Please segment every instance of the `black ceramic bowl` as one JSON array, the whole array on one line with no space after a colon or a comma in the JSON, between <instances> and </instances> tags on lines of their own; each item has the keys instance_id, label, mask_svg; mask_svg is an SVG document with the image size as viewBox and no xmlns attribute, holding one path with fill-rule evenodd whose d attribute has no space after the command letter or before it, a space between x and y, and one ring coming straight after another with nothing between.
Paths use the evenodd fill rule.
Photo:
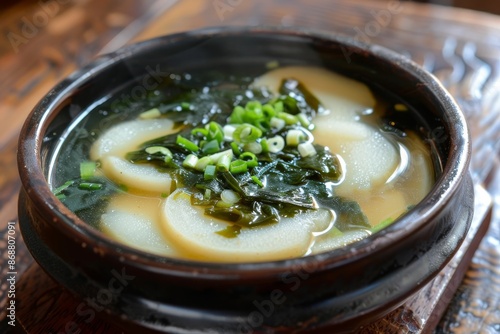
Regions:
<instances>
[{"instance_id":1,"label":"black ceramic bowl","mask_svg":"<svg viewBox=\"0 0 500 334\"><path fill-rule=\"evenodd\" d=\"M20 223L26 243L37 262L57 281L84 298L98 311L105 309L104 315L136 333L140 331L215 333L287 332L305 330L333 333L350 330L389 312L435 277L457 250L466 234L473 214L473 188L468 172L470 145L465 119L456 104L434 77L404 57L378 46L366 45L345 37L301 31L251 28L224 28L188 32L158 38L134 45L102 57L68 77L48 93L35 108L24 125L19 142L19 168L22 181L19 210ZM54 148L63 130L95 101L110 98L117 94L116 88L128 83L136 86L157 73L181 72L196 69L215 69L229 73L243 68L256 75L262 73L270 59L283 65L294 64L316 65L339 72L366 83L373 88L391 92L420 113L428 127L423 133L435 148L434 161L442 165L434 188L418 205L388 228L348 247L312 256L283 261L237 264L200 263L159 257L128 248L111 240L79 219L52 195L46 179ZM435 129L442 131L437 141L433 134Z\"/></svg>"}]
</instances>

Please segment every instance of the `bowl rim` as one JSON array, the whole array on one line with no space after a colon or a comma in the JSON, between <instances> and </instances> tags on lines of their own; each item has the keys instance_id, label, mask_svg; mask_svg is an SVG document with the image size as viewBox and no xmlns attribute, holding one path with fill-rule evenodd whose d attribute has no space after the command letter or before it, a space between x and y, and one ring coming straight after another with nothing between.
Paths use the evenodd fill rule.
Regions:
<instances>
[{"instance_id":1,"label":"bowl rim","mask_svg":"<svg viewBox=\"0 0 500 334\"><path fill-rule=\"evenodd\" d=\"M365 43L341 34L301 28L261 27L213 27L161 36L130 45L108 54L102 55L87 65L75 71L50 90L34 108L24 124L19 138L18 153L18 166L23 188L39 210L53 218L53 223L68 236L77 239L83 244L98 245L103 253L129 260L131 264L174 276L187 277L202 267L204 272L196 272L204 277L219 279L244 273L246 277L259 277L277 274L292 268L309 268L318 264L324 269L336 267L371 255L388 247L398 240L402 240L424 226L427 221L438 214L443 207L451 200L461 181L468 173L471 150L470 138L465 117L454 99L434 76L406 57L379 45ZM193 38L206 38L240 34L257 34L291 36L312 40L333 42L361 53L366 53L391 64L406 72L428 88L441 103L441 107L448 119L443 118L443 122L453 124L447 133L452 144L448 157L448 162L428 195L406 214L388 227L360 241L345 247L313 255L290 259L260 262L232 263L185 260L165 257L148 253L122 244L113 240L81 220L53 195L43 173L41 151L44 133L48 125L57 112L58 105L73 93L83 84L100 73L105 69L139 52Z\"/></svg>"}]
</instances>

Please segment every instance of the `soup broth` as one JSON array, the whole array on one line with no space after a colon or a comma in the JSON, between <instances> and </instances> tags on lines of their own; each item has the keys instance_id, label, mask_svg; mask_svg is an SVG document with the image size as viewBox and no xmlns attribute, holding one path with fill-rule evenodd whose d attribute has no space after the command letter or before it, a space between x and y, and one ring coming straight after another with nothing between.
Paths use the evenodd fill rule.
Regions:
<instances>
[{"instance_id":1,"label":"soup broth","mask_svg":"<svg viewBox=\"0 0 500 334\"><path fill-rule=\"evenodd\" d=\"M183 259L222 262L253 262L285 259L309 255L347 246L385 228L423 199L435 181L430 146L422 139L426 127L409 107L386 94L375 94L367 85L321 68L289 66L271 70L257 78L220 76L210 81L195 80L192 74L172 74L168 83L139 101L121 100L106 101L91 109L70 128L56 154L49 180L55 195L82 219L118 242L153 254Z\"/></svg>"}]
</instances>

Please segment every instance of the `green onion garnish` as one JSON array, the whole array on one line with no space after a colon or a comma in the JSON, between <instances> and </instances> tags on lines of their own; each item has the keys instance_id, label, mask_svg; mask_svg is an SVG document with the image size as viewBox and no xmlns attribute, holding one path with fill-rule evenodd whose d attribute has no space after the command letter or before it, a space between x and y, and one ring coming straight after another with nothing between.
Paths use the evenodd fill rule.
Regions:
<instances>
[{"instance_id":1,"label":"green onion garnish","mask_svg":"<svg viewBox=\"0 0 500 334\"><path fill-rule=\"evenodd\" d=\"M305 114L299 113L301 114L297 114L296 116L301 125L305 128L308 128L311 124L309 120Z\"/></svg>"},{"instance_id":2,"label":"green onion garnish","mask_svg":"<svg viewBox=\"0 0 500 334\"><path fill-rule=\"evenodd\" d=\"M67 181L62 185L53 190L53 194L57 196L58 195L59 195L65 190L69 187L74 184L75 181L71 180L69 181Z\"/></svg>"},{"instance_id":3,"label":"green onion garnish","mask_svg":"<svg viewBox=\"0 0 500 334\"><path fill-rule=\"evenodd\" d=\"M229 118L229 123L234 124L239 124L243 123L243 115L245 114L245 110L244 108L240 106L236 106L233 110L233 111Z\"/></svg>"},{"instance_id":4,"label":"green onion garnish","mask_svg":"<svg viewBox=\"0 0 500 334\"><path fill-rule=\"evenodd\" d=\"M219 143L220 142L215 139L205 143L202 148L202 152L205 154L211 154L216 153L220 150Z\"/></svg>"},{"instance_id":5,"label":"green onion garnish","mask_svg":"<svg viewBox=\"0 0 500 334\"><path fill-rule=\"evenodd\" d=\"M251 167L256 167L258 164L258 160L255 154L250 152L245 152L240 155L240 159L246 161L247 166L253 168Z\"/></svg>"},{"instance_id":6,"label":"green onion garnish","mask_svg":"<svg viewBox=\"0 0 500 334\"><path fill-rule=\"evenodd\" d=\"M243 173L247 171L248 170L247 163L246 161L239 159L238 159L230 163L230 172L233 174Z\"/></svg>"},{"instance_id":7,"label":"green onion garnish","mask_svg":"<svg viewBox=\"0 0 500 334\"><path fill-rule=\"evenodd\" d=\"M285 120L276 117L272 117L270 120L270 125L271 127L276 129L279 130L283 129L286 125L286 124Z\"/></svg>"},{"instance_id":8,"label":"green onion garnish","mask_svg":"<svg viewBox=\"0 0 500 334\"><path fill-rule=\"evenodd\" d=\"M188 150L193 152L197 152L199 149L198 145L197 145L191 141L185 138L180 135L178 135L177 138L176 143L182 147Z\"/></svg>"},{"instance_id":9,"label":"green onion garnish","mask_svg":"<svg viewBox=\"0 0 500 334\"><path fill-rule=\"evenodd\" d=\"M204 171L207 166L213 164L211 157L207 156L198 159L194 168L199 171L201 172Z\"/></svg>"},{"instance_id":10,"label":"green onion garnish","mask_svg":"<svg viewBox=\"0 0 500 334\"><path fill-rule=\"evenodd\" d=\"M222 127L217 123L212 121L206 127L207 131L207 135L206 136L208 141L216 140L218 143L222 143L224 139L224 132Z\"/></svg>"},{"instance_id":11,"label":"green onion garnish","mask_svg":"<svg viewBox=\"0 0 500 334\"><path fill-rule=\"evenodd\" d=\"M296 146L300 144L304 139L304 133L301 131L296 129L292 129L288 131L286 137L286 144L289 146Z\"/></svg>"},{"instance_id":12,"label":"green onion garnish","mask_svg":"<svg viewBox=\"0 0 500 334\"><path fill-rule=\"evenodd\" d=\"M265 118L270 119L276 115L276 112L273 106L269 104L266 104L262 107L262 111Z\"/></svg>"},{"instance_id":13,"label":"green onion garnish","mask_svg":"<svg viewBox=\"0 0 500 334\"><path fill-rule=\"evenodd\" d=\"M298 121L297 117L291 114L285 112L281 112L277 114L277 117L283 120L284 120L287 125L293 125L298 123Z\"/></svg>"},{"instance_id":14,"label":"green onion garnish","mask_svg":"<svg viewBox=\"0 0 500 334\"><path fill-rule=\"evenodd\" d=\"M263 138L260 142L261 148L262 148L262 152L265 153L269 152L269 147L267 139Z\"/></svg>"},{"instance_id":15,"label":"green onion garnish","mask_svg":"<svg viewBox=\"0 0 500 334\"><path fill-rule=\"evenodd\" d=\"M389 218L384 219L384 220L372 228L371 231L373 233L375 233L381 230L390 225L394 222L394 219L389 217Z\"/></svg>"},{"instance_id":16,"label":"green onion garnish","mask_svg":"<svg viewBox=\"0 0 500 334\"><path fill-rule=\"evenodd\" d=\"M272 153L277 153L281 151L282 151L285 146L285 141L282 136L277 135L277 136L267 139L268 151Z\"/></svg>"},{"instance_id":17,"label":"green onion garnish","mask_svg":"<svg viewBox=\"0 0 500 334\"><path fill-rule=\"evenodd\" d=\"M211 189L207 188L206 187L203 198L205 199L203 200L210 200L211 198L212 193Z\"/></svg>"},{"instance_id":18,"label":"green onion garnish","mask_svg":"<svg viewBox=\"0 0 500 334\"><path fill-rule=\"evenodd\" d=\"M184 160L182 164L185 167L192 168L194 169L198 161L198 157L197 156L193 154L189 154Z\"/></svg>"},{"instance_id":19,"label":"green onion garnish","mask_svg":"<svg viewBox=\"0 0 500 334\"><path fill-rule=\"evenodd\" d=\"M214 165L207 165L204 171L204 179L207 180L211 180L215 178L216 172L216 166Z\"/></svg>"},{"instance_id":20,"label":"green onion garnish","mask_svg":"<svg viewBox=\"0 0 500 334\"><path fill-rule=\"evenodd\" d=\"M251 178L253 181L255 183L261 187L263 187L264 186L262 182L258 177L254 175L254 176L251 177Z\"/></svg>"},{"instance_id":21,"label":"green onion garnish","mask_svg":"<svg viewBox=\"0 0 500 334\"><path fill-rule=\"evenodd\" d=\"M264 116L261 103L257 101L250 101L246 104L245 109L245 113L244 113L242 118L245 123L250 123L252 124L257 121L263 118Z\"/></svg>"},{"instance_id":22,"label":"green onion garnish","mask_svg":"<svg viewBox=\"0 0 500 334\"><path fill-rule=\"evenodd\" d=\"M237 143L232 141L230 145L234 154L234 155L239 156L241 153L241 151Z\"/></svg>"},{"instance_id":23,"label":"green onion garnish","mask_svg":"<svg viewBox=\"0 0 500 334\"><path fill-rule=\"evenodd\" d=\"M85 190L98 190L102 189L102 184L97 183L83 182L78 185L79 190L80 189Z\"/></svg>"},{"instance_id":24,"label":"green onion garnish","mask_svg":"<svg viewBox=\"0 0 500 334\"><path fill-rule=\"evenodd\" d=\"M315 148L313 144L309 142L305 142L307 143L302 143L298 145L298 149L299 153L302 157L306 157L314 155L317 153Z\"/></svg>"},{"instance_id":25,"label":"green onion garnish","mask_svg":"<svg viewBox=\"0 0 500 334\"><path fill-rule=\"evenodd\" d=\"M228 155L224 155L222 156L221 156L216 165L218 171L224 172L225 171L229 171L231 160L233 158Z\"/></svg>"},{"instance_id":26,"label":"green onion garnish","mask_svg":"<svg viewBox=\"0 0 500 334\"><path fill-rule=\"evenodd\" d=\"M83 180L87 180L93 177L95 173L97 167L95 162L91 161L86 161L88 162L82 162L80 165L80 175Z\"/></svg>"},{"instance_id":27,"label":"green onion garnish","mask_svg":"<svg viewBox=\"0 0 500 334\"><path fill-rule=\"evenodd\" d=\"M258 128L252 125L248 124L240 124L235 130L233 134L233 140L237 143L249 143L254 141L262 136L262 131Z\"/></svg>"},{"instance_id":28,"label":"green onion garnish","mask_svg":"<svg viewBox=\"0 0 500 334\"><path fill-rule=\"evenodd\" d=\"M206 137L208 134L208 130L203 128L196 128L191 131L192 136L193 135L198 135L198 134L202 136L202 137Z\"/></svg>"},{"instance_id":29,"label":"green onion garnish","mask_svg":"<svg viewBox=\"0 0 500 334\"><path fill-rule=\"evenodd\" d=\"M282 101L278 101L274 103L273 106L276 113L276 114L280 113L284 111L284 105Z\"/></svg>"}]
</instances>

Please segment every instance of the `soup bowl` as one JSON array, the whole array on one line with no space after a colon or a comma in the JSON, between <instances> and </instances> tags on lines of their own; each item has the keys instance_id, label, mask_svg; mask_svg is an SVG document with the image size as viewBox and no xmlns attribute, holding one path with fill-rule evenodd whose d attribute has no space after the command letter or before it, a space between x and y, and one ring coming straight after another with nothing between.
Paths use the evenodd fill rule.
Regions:
<instances>
[{"instance_id":1,"label":"soup bowl","mask_svg":"<svg viewBox=\"0 0 500 334\"><path fill-rule=\"evenodd\" d=\"M36 261L52 278L85 300L106 318L136 332L265 333L312 331L336 333L353 330L386 314L400 305L438 274L458 249L468 230L473 215L473 187L468 171L470 152L469 136L464 117L451 97L433 76L406 58L379 46L369 45L338 35L299 30L248 28L213 28L161 37L136 44L103 56L69 76L50 91L32 111L20 134L18 160L22 186L19 202L19 221L26 244ZM140 93L174 71L178 73L195 69L219 70L229 73L243 69L256 76L264 72L269 61L287 65L313 65L332 70L365 83L373 89L389 92L416 111L423 122L421 134L431 147L436 174L434 187L423 200L388 227L362 240L342 248L294 259L253 263L216 263L181 260L149 254L117 243L80 219L53 195L47 179L58 142L64 139L64 133L98 102L120 95L119 87L131 87L129 98Z\"/></svg>"}]
</instances>

